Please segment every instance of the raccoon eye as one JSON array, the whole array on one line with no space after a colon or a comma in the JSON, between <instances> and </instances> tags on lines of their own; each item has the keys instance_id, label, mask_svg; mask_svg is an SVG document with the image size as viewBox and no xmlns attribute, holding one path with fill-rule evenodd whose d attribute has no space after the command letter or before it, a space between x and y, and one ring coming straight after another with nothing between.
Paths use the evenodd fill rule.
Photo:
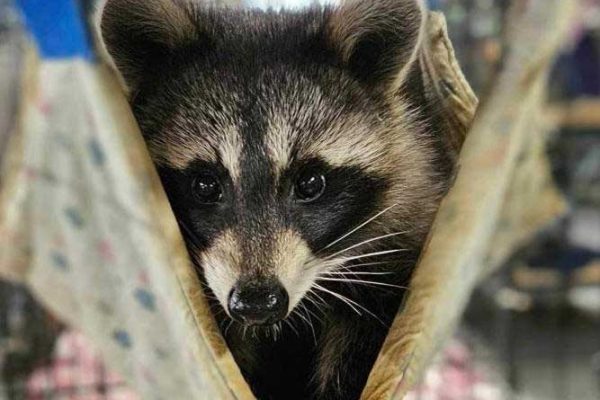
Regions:
<instances>
[{"instance_id":1,"label":"raccoon eye","mask_svg":"<svg viewBox=\"0 0 600 400\"><path fill-rule=\"evenodd\" d=\"M313 170L308 170L302 172L298 177L295 184L294 193L299 200L303 202L310 202L315 200L321 196L325 189L326 183L325 177L319 171Z\"/></svg>"},{"instance_id":2,"label":"raccoon eye","mask_svg":"<svg viewBox=\"0 0 600 400\"><path fill-rule=\"evenodd\" d=\"M192 190L195 197L201 204L214 204L221 200L222 196L222 191L220 183L217 177L210 172L204 172L194 178L192 182Z\"/></svg>"}]
</instances>

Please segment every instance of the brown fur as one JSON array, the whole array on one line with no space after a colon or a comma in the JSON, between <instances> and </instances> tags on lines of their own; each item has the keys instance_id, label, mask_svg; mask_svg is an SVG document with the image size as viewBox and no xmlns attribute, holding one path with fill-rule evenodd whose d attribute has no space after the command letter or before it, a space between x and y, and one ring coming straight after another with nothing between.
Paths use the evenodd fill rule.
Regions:
<instances>
[{"instance_id":1,"label":"brown fur","mask_svg":"<svg viewBox=\"0 0 600 400\"><path fill-rule=\"evenodd\" d=\"M106 48L130 89L131 102L192 254L202 272L201 276L218 300L213 305L229 347L254 391L263 399L357 399L402 298L438 204L447 187L453 166L440 140L435 107L425 103L417 56L422 45L425 14L422 0L352 0L339 7L276 13L215 9L177 0L109 0L100 22ZM238 283L247 280L281 282L289 297L288 315L282 323L269 327L250 328L228 319L228 295ZM308 167L318 170L327 182L322 196L308 205L298 200L295 192L297 176ZM208 171L218 178L224 196L216 205L197 204L190 188L195 176ZM348 281L344 283L328 280L370 261L358 271L384 275L367 275L373 286ZM383 211L387 211L350 235L344 234Z\"/></svg>"}]
</instances>

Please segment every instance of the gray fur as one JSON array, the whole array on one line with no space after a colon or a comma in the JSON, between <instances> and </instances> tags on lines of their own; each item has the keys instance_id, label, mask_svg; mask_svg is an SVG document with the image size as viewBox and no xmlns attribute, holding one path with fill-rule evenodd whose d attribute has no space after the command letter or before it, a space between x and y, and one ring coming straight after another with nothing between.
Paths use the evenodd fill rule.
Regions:
<instances>
[{"instance_id":1,"label":"gray fur","mask_svg":"<svg viewBox=\"0 0 600 400\"><path fill-rule=\"evenodd\" d=\"M262 399L357 399L389 326L401 302L413 269L441 197L447 188L454 164L441 143L436 105L426 104L417 56L422 40L425 15L421 0L354 0L336 8L313 8L300 12L271 12L217 9L179 0L109 0L103 11L100 25L106 48L126 83L134 110L186 238L191 253L216 300L213 305L229 347L254 391ZM216 310L227 309L228 295L240 279L257 281L277 279L289 293L290 307L286 322L295 323L298 335L284 324L275 342L273 327L251 328L257 336ZM322 171L328 184L322 197L307 206L294 199L294 184L299 172L308 168ZM224 194L219 204L207 206L195 203L188 187L197 175L209 171L217 176ZM368 272L390 273L368 278L381 286L323 281L328 274L369 261L386 263L370 265ZM360 315L330 292L342 294L369 310ZM336 239L384 209L389 211L342 240ZM328 304L315 307L315 282L324 287L319 296ZM341 255L352 258L372 252L384 254L349 261L336 254L350 248ZM308 307L304 321L313 313L312 328L296 315Z\"/></svg>"}]
</instances>

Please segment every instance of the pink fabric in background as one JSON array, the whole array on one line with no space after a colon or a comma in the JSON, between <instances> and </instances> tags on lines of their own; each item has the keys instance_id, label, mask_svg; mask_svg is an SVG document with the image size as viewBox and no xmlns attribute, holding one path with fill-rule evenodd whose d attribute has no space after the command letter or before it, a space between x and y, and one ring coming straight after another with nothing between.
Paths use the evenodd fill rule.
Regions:
<instances>
[{"instance_id":1,"label":"pink fabric in background","mask_svg":"<svg viewBox=\"0 0 600 400\"><path fill-rule=\"evenodd\" d=\"M26 400L141 400L116 374L107 370L100 358L93 350L83 335L72 331L65 331L57 340L52 360L49 365L39 368L32 373L27 382ZM422 383L406 397L406 400L499 400L503 398L501 388L488 379L486 371L475 363L471 349L458 339L454 339L447 346L437 362L429 369Z\"/></svg>"},{"instance_id":2,"label":"pink fabric in background","mask_svg":"<svg viewBox=\"0 0 600 400\"><path fill-rule=\"evenodd\" d=\"M453 339L442 352L438 361L433 364L426 373L421 384L406 396L405 400L500 400L505 398L501 387L490 379L490 375L486 369L486 365L476 363L471 349L458 339Z\"/></svg>"},{"instance_id":3,"label":"pink fabric in background","mask_svg":"<svg viewBox=\"0 0 600 400\"><path fill-rule=\"evenodd\" d=\"M100 358L93 350L82 334L72 331L67 331L61 334L56 343L53 356L49 365L39 368L32 373L26 384L26 400L44 400L48 399L59 400L137 400L141 399L134 392L127 388L124 382L115 374L107 370Z\"/></svg>"}]
</instances>

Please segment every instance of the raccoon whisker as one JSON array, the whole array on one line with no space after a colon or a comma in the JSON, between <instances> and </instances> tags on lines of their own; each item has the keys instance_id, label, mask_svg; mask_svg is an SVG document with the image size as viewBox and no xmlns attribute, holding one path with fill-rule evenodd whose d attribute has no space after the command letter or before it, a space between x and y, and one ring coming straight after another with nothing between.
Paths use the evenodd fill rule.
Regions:
<instances>
[{"instance_id":1,"label":"raccoon whisker","mask_svg":"<svg viewBox=\"0 0 600 400\"><path fill-rule=\"evenodd\" d=\"M222 314L226 314L225 310L221 307L217 308L219 309L213 311L211 310L213 314L213 315L218 316Z\"/></svg>"},{"instance_id":2,"label":"raccoon whisker","mask_svg":"<svg viewBox=\"0 0 600 400\"><path fill-rule=\"evenodd\" d=\"M223 330L223 327L226 322L230 322L226 319L223 320L218 323L220 329Z\"/></svg>"},{"instance_id":3,"label":"raccoon whisker","mask_svg":"<svg viewBox=\"0 0 600 400\"><path fill-rule=\"evenodd\" d=\"M318 311L319 312L325 316L325 312L321 306L312 299L306 299L309 301L315 306L316 310L317 311L312 311L311 312L309 308L305 306L303 307L311 324L312 324L312 320L311 316L315 317L315 318L319 323L323 324L323 319L318 315Z\"/></svg>"},{"instance_id":4,"label":"raccoon whisker","mask_svg":"<svg viewBox=\"0 0 600 400\"><path fill-rule=\"evenodd\" d=\"M336 266L344 263L350 261L370 257L380 256L384 255L397 253L402 252L409 251L409 249L394 249L388 250L373 252L349 257L342 257L338 259L330 260L323 263L324 265L329 266Z\"/></svg>"},{"instance_id":5,"label":"raccoon whisker","mask_svg":"<svg viewBox=\"0 0 600 400\"><path fill-rule=\"evenodd\" d=\"M299 310L300 309L295 309L294 311L296 315L304 321L305 321L307 325L311 330L313 338L315 345L317 344L316 335L315 331L314 330L314 326L309 316L308 318L301 314Z\"/></svg>"},{"instance_id":6,"label":"raccoon whisker","mask_svg":"<svg viewBox=\"0 0 600 400\"><path fill-rule=\"evenodd\" d=\"M208 299L214 300L218 300L216 296L210 293L206 292L202 294Z\"/></svg>"},{"instance_id":7,"label":"raccoon whisker","mask_svg":"<svg viewBox=\"0 0 600 400\"><path fill-rule=\"evenodd\" d=\"M208 302L209 304L211 301L220 305L220 302L208 284L207 284L201 280L199 281L200 283L202 288L201 293ZM220 315L218 314L223 313L227 314L226 310L222 307L218 307L220 308L215 312L215 315Z\"/></svg>"},{"instance_id":8,"label":"raccoon whisker","mask_svg":"<svg viewBox=\"0 0 600 400\"><path fill-rule=\"evenodd\" d=\"M228 332L232 325L233 325L234 321L232 318L229 322L229 323L225 329L223 335L224 336L226 337Z\"/></svg>"},{"instance_id":9,"label":"raccoon whisker","mask_svg":"<svg viewBox=\"0 0 600 400\"><path fill-rule=\"evenodd\" d=\"M346 278L334 278L320 277L322 278L317 278L318 280L327 281L362 284L375 285L381 286L390 287L401 289L409 289L409 287L385 283L383 282L371 281L358 279Z\"/></svg>"},{"instance_id":10,"label":"raccoon whisker","mask_svg":"<svg viewBox=\"0 0 600 400\"><path fill-rule=\"evenodd\" d=\"M388 265L390 261L382 261L380 262L371 262L355 264L348 265L344 264L339 265L334 268L325 271L323 274L330 275L328 274L339 275L355 275L358 273L364 273L368 271L356 271L353 269L363 266ZM369 272L369 274L392 274L395 272Z\"/></svg>"},{"instance_id":11,"label":"raccoon whisker","mask_svg":"<svg viewBox=\"0 0 600 400\"><path fill-rule=\"evenodd\" d=\"M379 265L387 265L390 263L386 261L383 262L378 262L366 263L350 265L342 264L332 269L327 269L324 273L328 274L329 273L344 273L351 274L355 273L354 268L357 268L358 266Z\"/></svg>"},{"instance_id":12,"label":"raccoon whisker","mask_svg":"<svg viewBox=\"0 0 600 400\"><path fill-rule=\"evenodd\" d=\"M323 321L315 314L310 312L310 311L303 303L302 306L306 314L312 334L313 338L313 343L314 341L315 346L317 346L317 340L313 322L311 318L311 315L315 317L322 325Z\"/></svg>"},{"instance_id":13,"label":"raccoon whisker","mask_svg":"<svg viewBox=\"0 0 600 400\"><path fill-rule=\"evenodd\" d=\"M338 267L332 270L332 271L327 270L323 273L326 274L333 273L333 271L337 271L337 273L353 274L353 270L349 268L344 264L343 264Z\"/></svg>"},{"instance_id":14,"label":"raccoon whisker","mask_svg":"<svg viewBox=\"0 0 600 400\"><path fill-rule=\"evenodd\" d=\"M323 323L323 321L318 315L313 312L309 311L311 310L304 304L302 302L300 305L306 313L310 320L310 316L314 316L320 323Z\"/></svg>"},{"instance_id":15,"label":"raccoon whisker","mask_svg":"<svg viewBox=\"0 0 600 400\"><path fill-rule=\"evenodd\" d=\"M299 337L300 337L300 335L296 328L293 326L292 322L286 319L282 321L287 324L294 333Z\"/></svg>"},{"instance_id":16,"label":"raccoon whisker","mask_svg":"<svg viewBox=\"0 0 600 400\"><path fill-rule=\"evenodd\" d=\"M313 335L313 339L315 343L316 346L317 342L317 336L315 332L315 327L310 316L311 315L308 309L304 304L301 304L302 308L306 314L306 322L310 328L310 332L311 331ZM304 319L304 316L298 310L298 315ZM323 321L318 320L322 323ZM317 319L319 319L318 316Z\"/></svg>"},{"instance_id":17,"label":"raccoon whisker","mask_svg":"<svg viewBox=\"0 0 600 400\"><path fill-rule=\"evenodd\" d=\"M395 271L374 271L356 270L359 266L364 265L386 265L390 262L380 262L378 263L368 263L352 265L343 265L338 268L333 269L322 272L321 274L325 276L342 277L351 277L359 279L363 276L380 276L393 275L398 273Z\"/></svg>"},{"instance_id":18,"label":"raccoon whisker","mask_svg":"<svg viewBox=\"0 0 600 400\"><path fill-rule=\"evenodd\" d=\"M387 238L396 236L409 233L409 231L403 231L399 232L396 232L383 235L372 238L353 245L334 253L329 256L325 257L322 261L326 261L346 252L353 249L375 241L381 240Z\"/></svg>"},{"instance_id":19,"label":"raccoon whisker","mask_svg":"<svg viewBox=\"0 0 600 400\"><path fill-rule=\"evenodd\" d=\"M293 314L297 315L297 316L305 322L306 322L308 326L310 326L310 322L309 321L305 316L301 314L298 308L296 308L293 310Z\"/></svg>"},{"instance_id":20,"label":"raccoon whisker","mask_svg":"<svg viewBox=\"0 0 600 400\"><path fill-rule=\"evenodd\" d=\"M317 252L318 253L329 248L344 239L351 235L371 222L398 205L400 203L396 203L379 212L365 221L341 236L327 245Z\"/></svg>"},{"instance_id":21,"label":"raccoon whisker","mask_svg":"<svg viewBox=\"0 0 600 400\"><path fill-rule=\"evenodd\" d=\"M314 287L318 289L335 297L341 301L346 304L359 315L362 316L362 314L359 309L354 306L359 304L346 297L340 294L325 288L315 282Z\"/></svg>"},{"instance_id":22,"label":"raccoon whisker","mask_svg":"<svg viewBox=\"0 0 600 400\"><path fill-rule=\"evenodd\" d=\"M348 272L340 271L335 271L333 272L326 272L322 274L327 275L334 275L347 276L352 275L350 276L370 275L392 275L396 273L394 272L377 272L355 271L346 271Z\"/></svg>"},{"instance_id":23,"label":"raccoon whisker","mask_svg":"<svg viewBox=\"0 0 600 400\"><path fill-rule=\"evenodd\" d=\"M218 300L218 298L214 294L208 285L200 280L200 284L203 289L203 295L208 299Z\"/></svg>"},{"instance_id":24,"label":"raccoon whisker","mask_svg":"<svg viewBox=\"0 0 600 400\"><path fill-rule=\"evenodd\" d=\"M353 309L358 315L362 316L362 313L354 307L359 308L371 316L383 325L387 326L378 316L360 304L340 294L327 289L320 285L314 282L314 287L332 295L345 303Z\"/></svg>"},{"instance_id":25,"label":"raccoon whisker","mask_svg":"<svg viewBox=\"0 0 600 400\"><path fill-rule=\"evenodd\" d=\"M327 302L315 291L311 288L306 294L305 298L313 304L314 304L318 311L319 311L324 314L325 314L324 310L321 308L323 307L327 308L329 306ZM315 296L320 302L321 303L318 302L314 299L310 297L311 294Z\"/></svg>"},{"instance_id":26,"label":"raccoon whisker","mask_svg":"<svg viewBox=\"0 0 600 400\"><path fill-rule=\"evenodd\" d=\"M380 261L378 262L371 262L355 264L345 265L344 263L340 268L345 270L350 271L354 268L364 266L384 265L391 263L388 261ZM336 269L332 270L336 272Z\"/></svg>"}]
</instances>

